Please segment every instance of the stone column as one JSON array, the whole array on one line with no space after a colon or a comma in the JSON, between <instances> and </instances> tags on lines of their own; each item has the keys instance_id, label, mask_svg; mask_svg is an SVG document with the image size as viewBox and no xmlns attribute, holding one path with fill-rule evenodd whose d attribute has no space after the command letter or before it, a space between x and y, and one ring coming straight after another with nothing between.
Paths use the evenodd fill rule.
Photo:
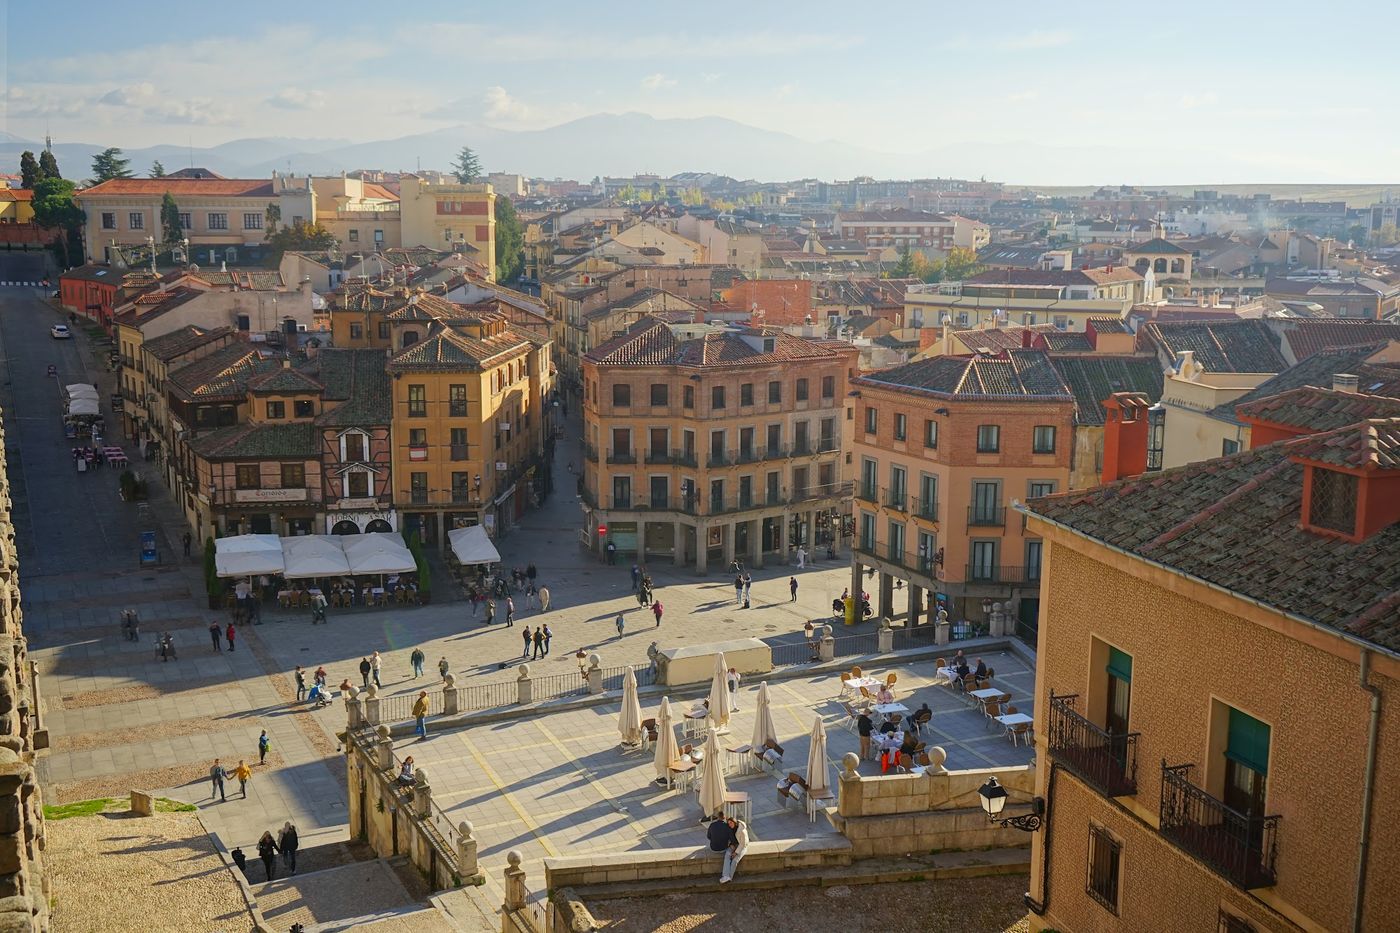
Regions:
<instances>
[{"instance_id":1,"label":"stone column","mask_svg":"<svg viewBox=\"0 0 1400 933\"><path fill-rule=\"evenodd\" d=\"M533 703L533 691L529 665L523 663L518 666L517 689L517 702L522 705Z\"/></svg>"},{"instance_id":2,"label":"stone column","mask_svg":"<svg viewBox=\"0 0 1400 933\"><path fill-rule=\"evenodd\" d=\"M864 566L859 559L853 556L851 570L850 592L853 598L859 603L860 595L863 591L863 584ZM859 606L857 605L856 617L858 621L860 617Z\"/></svg>"},{"instance_id":3,"label":"stone column","mask_svg":"<svg viewBox=\"0 0 1400 933\"><path fill-rule=\"evenodd\" d=\"M838 777L838 813L844 817L859 816L864 815L862 811L862 779L858 772L859 758L856 753L851 752L843 756L841 772Z\"/></svg>"},{"instance_id":4,"label":"stone column","mask_svg":"<svg viewBox=\"0 0 1400 933\"><path fill-rule=\"evenodd\" d=\"M377 767L382 771L392 771L394 767L393 756L393 747L389 729L387 725L378 726L376 748L377 756L376 761Z\"/></svg>"},{"instance_id":5,"label":"stone column","mask_svg":"<svg viewBox=\"0 0 1400 933\"><path fill-rule=\"evenodd\" d=\"M589 694L595 695L603 693L603 682L600 664L600 656L596 653L591 653L588 658L589 666L587 671L588 687Z\"/></svg>"},{"instance_id":6,"label":"stone column","mask_svg":"<svg viewBox=\"0 0 1400 933\"><path fill-rule=\"evenodd\" d=\"M749 538L750 558L754 569L762 569L764 562L761 533L761 520L754 520L747 523L749 527Z\"/></svg>"},{"instance_id":7,"label":"stone column","mask_svg":"<svg viewBox=\"0 0 1400 933\"><path fill-rule=\"evenodd\" d=\"M372 682L364 691L365 720L368 725L375 726L380 723L380 700L378 696L378 688Z\"/></svg>"},{"instance_id":8,"label":"stone column","mask_svg":"<svg viewBox=\"0 0 1400 933\"><path fill-rule=\"evenodd\" d=\"M525 886L525 872L520 867L522 856L517 850L510 850L507 855L508 866L504 871L505 898L503 904L503 909L508 911L523 909L527 904L528 892Z\"/></svg>"},{"instance_id":9,"label":"stone column","mask_svg":"<svg viewBox=\"0 0 1400 933\"><path fill-rule=\"evenodd\" d=\"M829 625L822 625L819 649L819 657L821 662L829 662L834 660L834 638L832 634L832 627Z\"/></svg>"},{"instance_id":10,"label":"stone column","mask_svg":"<svg viewBox=\"0 0 1400 933\"><path fill-rule=\"evenodd\" d=\"M420 818L428 818L431 814L431 789L425 769L418 769L415 773L415 779L413 803L415 814Z\"/></svg>"},{"instance_id":11,"label":"stone column","mask_svg":"<svg viewBox=\"0 0 1400 933\"><path fill-rule=\"evenodd\" d=\"M708 573L708 524L700 521L696 526L696 569L699 574L704 575Z\"/></svg>"},{"instance_id":12,"label":"stone column","mask_svg":"<svg viewBox=\"0 0 1400 933\"><path fill-rule=\"evenodd\" d=\"M687 526L678 520L673 523L673 566L680 567L684 565L685 561L685 530Z\"/></svg>"},{"instance_id":13,"label":"stone column","mask_svg":"<svg viewBox=\"0 0 1400 933\"><path fill-rule=\"evenodd\" d=\"M444 680L443 693L443 715L455 715L459 713L459 695L455 683L455 675L449 673Z\"/></svg>"},{"instance_id":14,"label":"stone column","mask_svg":"<svg viewBox=\"0 0 1400 933\"><path fill-rule=\"evenodd\" d=\"M723 553L723 561L725 568L729 568L735 558L735 523L731 522L725 522L721 527L722 531Z\"/></svg>"},{"instance_id":15,"label":"stone column","mask_svg":"<svg viewBox=\"0 0 1400 933\"><path fill-rule=\"evenodd\" d=\"M879 621L879 627L877 635L878 649L879 653L887 653L893 651L893 631L890 625L890 620L886 617L882 617Z\"/></svg>"},{"instance_id":16,"label":"stone column","mask_svg":"<svg viewBox=\"0 0 1400 933\"><path fill-rule=\"evenodd\" d=\"M894 579L892 575L881 571L878 575L878 591L877 614L881 620L892 616L893 591Z\"/></svg>"},{"instance_id":17,"label":"stone column","mask_svg":"<svg viewBox=\"0 0 1400 933\"><path fill-rule=\"evenodd\" d=\"M364 717L363 705L359 699L359 689L352 686L345 698L345 702L347 713L347 728L351 731L364 727L367 723Z\"/></svg>"},{"instance_id":18,"label":"stone column","mask_svg":"<svg viewBox=\"0 0 1400 933\"><path fill-rule=\"evenodd\" d=\"M912 629L919 624L922 610L923 594L923 589L910 583L908 589L908 606L906 616L906 628Z\"/></svg>"},{"instance_id":19,"label":"stone column","mask_svg":"<svg viewBox=\"0 0 1400 933\"><path fill-rule=\"evenodd\" d=\"M480 874L478 866L478 844L472 834L474 828L472 822L463 820L458 826L458 840L457 853L459 876L464 883Z\"/></svg>"}]
</instances>

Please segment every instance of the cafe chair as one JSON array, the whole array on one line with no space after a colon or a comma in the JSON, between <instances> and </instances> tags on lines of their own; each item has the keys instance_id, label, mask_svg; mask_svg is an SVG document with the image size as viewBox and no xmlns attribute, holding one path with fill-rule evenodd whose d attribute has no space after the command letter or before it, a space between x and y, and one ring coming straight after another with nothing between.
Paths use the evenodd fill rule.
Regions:
<instances>
[{"instance_id":1,"label":"cafe chair","mask_svg":"<svg viewBox=\"0 0 1400 933\"><path fill-rule=\"evenodd\" d=\"M851 704L847 703L842 705L848 718L842 723L847 729L853 733L857 731L858 721L860 713Z\"/></svg>"}]
</instances>

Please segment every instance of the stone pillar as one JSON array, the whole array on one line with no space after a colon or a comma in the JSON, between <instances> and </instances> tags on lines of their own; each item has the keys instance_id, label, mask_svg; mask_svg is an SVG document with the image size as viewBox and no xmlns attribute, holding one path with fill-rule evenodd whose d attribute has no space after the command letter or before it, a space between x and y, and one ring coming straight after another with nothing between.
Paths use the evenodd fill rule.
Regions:
<instances>
[{"instance_id":1,"label":"stone pillar","mask_svg":"<svg viewBox=\"0 0 1400 933\"><path fill-rule=\"evenodd\" d=\"M347 726L350 731L355 731L367 725L364 715L363 705L359 698L359 690L352 686L345 698L345 702L347 713Z\"/></svg>"},{"instance_id":2,"label":"stone pillar","mask_svg":"<svg viewBox=\"0 0 1400 933\"><path fill-rule=\"evenodd\" d=\"M588 657L589 666L587 671L588 693L592 695L602 694L603 690L602 670L600 666L601 658L596 652Z\"/></svg>"},{"instance_id":3,"label":"stone pillar","mask_svg":"<svg viewBox=\"0 0 1400 933\"><path fill-rule=\"evenodd\" d=\"M878 575L878 616L882 619L892 616L893 592L894 579L892 575L881 571Z\"/></svg>"},{"instance_id":4,"label":"stone pillar","mask_svg":"<svg viewBox=\"0 0 1400 933\"><path fill-rule=\"evenodd\" d=\"M420 818L428 818L431 814L431 789L425 769L418 769L415 773L415 780L413 802L414 812Z\"/></svg>"},{"instance_id":5,"label":"stone pillar","mask_svg":"<svg viewBox=\"0 0 1400 933\"><path fill-rule=\"evenodd\" d=\"M859 603L860 595L863 591L863 581L864 567L860 560L853 556L851 571L850 592L852 596ZM857 607L857 619L859 620L860 614L859 607Z\"/></svg>"},{"instance_id":6,"label":"stone pillar","mask_svg":"<svg viewBox=\"0 0 1400 933\"><path fill-rule=\"evenodd\" d=\"M755 520L747 523L749 527L749 540L750 558L754 569L762 569L764 558L762 546L761 529L761 520Z\"/></svg>"},{"instance_id":7,"label":"stone pillar","mask_svg":"<svg viewBox=\"0 0 1400 933\"><path fill-rule=\"evenodd\" d=\"M841 772L838 777L838 813L844 817L865 815L862 812L862 779L858 772L859 758L856 753L850 752L843 756Z\"/></svg>"},{"instance_id":8,"label":"stone pillar","mask_svg":"<svg viewBox=\"0 0 1400 933\"><path fill-rule=\"evenodd\" d=\"M919 624L922 612L923 594L923 589L910 583L908 589L908 606L906 616L906 629L912 629Z\"/></svg>"},{"instance_id":9,"label":"stone pillar","mask_svg":"<svg viewBox=\"0 0 1400 933\"><path fill-rule=\"evenodd\" d=\"M459 876L464 883L480 874L478 864L478 844L472 834L474 828L472 822L463 820L458 826L458 840L457 853Z\"/></svg>"},{"instance_id":10,"label":"stone pillar","mask_svg":"<svg viewBox=\"0 0 1400 933\"><path fill-rule=\"evenodd\" d=\"M394 767L393 756L393 747L389 729L387 725L380 725L377 730L376 755L376 765L382 771L392 771Z\"/></svg>"},{"instance_id":11,"label":"stone pillar","mask_svg":"<svg viewBox=\"0 0 1400 933\"><path fill-rule=\"evenodd\" d=\"M816 540L817 526L816 522L817 514L817 510L811 510L806 513L806 531L805 546L808 552L809 558L809 562L816 551Z\"/></svg>"},{"instance_id":12,"label":"stone pillar","mask_svg":"<svg viewBox=\"0 0 1400 933\"><path fill-rule=\"evenodd\" d=\"M459 713L459 694L455 684L455 675L449 673L444 680L443 693L443 715L455 715Z\"/></svg>"},{"instance_id":13,"label":"stone pillar","mask_svg":"<svg viewBox=\"0 0 1400 933\"><path fill-rule=\"evenodd\" d=\"M708 573L708 525L704 521L696 524L696 569L699 574L704 575Z\"/></svg>"},{"instance_id":14,"label":"stone pillar","mask_svg":"<svg viewBox=\"0 0 1400 933\"><path fill-rule=\"evenodd\" d=\"M935 621L936 628L935 633L935 644L941 646L950 644L951 638L951 626L945 609L939 609Z\"/></svg>"},{"instance_id":15,"label":"stone pillar","mask_svg":"<svg viewBox=\"0 0 1400 933\"><path fill-rule=\"evenodd\" d=\"M823 625L821 632L819 650L819 659L823 662L829 662L834 660L834 638L832 634L832 627L829 625Z\"/></svg>"},{"instance_id":16,"label":"stone pillar","mask_svg":"<svg viewBox=\"0 0 1400 933\"><path fill-rule=\"evenodd\" d=\"M989 621L989 634L994 637L1000 637L1006 634L1006 624L1007 620L1006 607L1006 603L1002 602L993 603Z\"/></svg>"},{"instance_id":17,"label":"stone pillar","mask_svg":"<svg viewBox=\"0 0 1400 933\"><path fill-rule=\"evenodd\" d=\"M372 683L364 690L365 721L367 725L376 726L380 723L380 700L378 696L378 688Z\"/></svg>"},{"instance_id":18,"label":"stone pillar","mask_svg":"<svg viewBox=\"0 0 1400 933\"><path fill-rule=\"evenodd\" d=\"M505 896L502 908L508 911L523 909L527 904L528 892L525 886L525 873L520 866L523 856L516 850L510 850L507 855L508 866L504 871Z\"/></svg>"},{"instance_id":19,"label":"stone pillar","mask_svg":"<svg viewBox=\"0 0 1400 933\"><path fill-rule=\"evenodd\" d=\"M518 666L517 689L517 702L522 705L533 703L533 691L529 665L523 663Z\"/></svg>"},{"instance_id":20,"label":"stone pillar","mask_svg":"<svg viewBox=\"0 0 1400 933\"><path fill-rule=\"evenodd\" d=\"M646 543L647 521L637 521L638 532L636 556L636 562L640 565L644 565L646 561Z\"/></svg>"},{"instance_id":21,"label":"stone pillar","mask_svg":"<svg viewBox=\"0 0 1400 933\"><path fill-rule=\"evenodd\" d=\"M676 520L673 524L673 566L680 567L684 565L685 561L685 530L687 526L683 523Z\"/></svg>"},{"instance_id":22,"label":"stone pillar","mask_svg":"<svg viewBox=\"0 0 1400 933\"><path fill-rule=\"evenodd\" d=\"M883 616L879 621L879 627L877 635L878 649L879 653L887 653L893 651L893 631L888 618Z\"/></svg>"},{"instance_id":23,"label":"stone pillar","mask_svg":"<svg viewBox=\"0 0 1400 933\"><path fill-rule=\"evenodd\" d=\"M726 569L730 567L735 558L735 524L731 522L725 522L721 527L722 532L723 552L723 563Z\"/></svg>"}]
</instances>

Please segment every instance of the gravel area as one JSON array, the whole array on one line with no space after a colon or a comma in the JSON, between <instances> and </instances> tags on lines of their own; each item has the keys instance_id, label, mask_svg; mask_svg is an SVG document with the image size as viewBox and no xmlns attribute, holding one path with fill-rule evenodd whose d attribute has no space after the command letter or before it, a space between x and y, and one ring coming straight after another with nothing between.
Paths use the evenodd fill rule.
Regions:
<instances>
[{"instance_id":1,"label":"gravel area","mask_svg":"<svg viewBox=\"0 0 1400 933\"><path fill-rule=\"evenodd\" d=\"M211 762L202 761L162 768L114 773L103 776L53 785L49 795L52 803L64 803L101 797L124 797L133 789L186 788L179 796L193 803L201 801L209 792L208 773ZM249 786L258 781L260 774L270 768L281 768L286 762L275 749L269 752L265 764L250 763L254 773ZM231 777L224 785L229 802L239 799L237 779ZM236 761L226 761L229 768L236 766Z\"/></svg>"},{"instance_id":2,"label":"gravel area","mask_svg":"<svg viewBox=\"0 0 1400 933\"><path fill-rule=\"evenodd\" d=\"M74 709L121 704L162 697L172 693L207 688L211 685L207 679L191 679L179 681L166 681L157 686L141 684L84 692L58 697L60 709ZM53 698L46 696L44 702L53 702Z\"/></svg>"},{"instance_id":3,"label":"gravel area","mask_svg":"<svg viewBox=\"0 0 1400 933\"><path fill-rule=\"evenodd\" d=\"M136 817L121 811L46 823L46 862L53 884L53 929L61 931L159 930L163 933L207 933L213 929L227 933L253 929L236 881L228 874L194 813L158 813L151 817Z\"/></svg>"},{"instance_id":4,"label":"gravel area","mask_svg":"<svg viewBox=\"0 0 1400 933\"><path fill-rule=\"evenodd\" d=\"M745 933L765 929L800 930L807 933L919 933L935 930L945 933L1012 933L1022 930L1026 909L1021 900L1028 884L1028 876L1012 875L937 881L781 889L713 894L675 894L658 897L589 902L587 906L603 930L613 933L692 933Z\"/></svg>"},{"instance_id":5,"label":"gravel area","mask_svg":"<svg viewBox=\"0 0 1400 933\"><path fill-rule=\"evenodd\" d=\"M289 929L295 922L311 926L416 904L408 894L391 868L383 862L376 860L254 885L258 905L269 925L275 929Z\"/></svg>"},{"instance_id":6,"label":"gravel area","mask_svg":"<svg viewBox=\"0 0 1400 933\"><path fill-rule=\"evenodd\" d=\"M228 724L226 719L210 717L196 717L185 719L161 721L138 727L54 736L51 747L55 751L69 752L140 743L172 738L227 730Z\"/></svg>"}]
</instances>

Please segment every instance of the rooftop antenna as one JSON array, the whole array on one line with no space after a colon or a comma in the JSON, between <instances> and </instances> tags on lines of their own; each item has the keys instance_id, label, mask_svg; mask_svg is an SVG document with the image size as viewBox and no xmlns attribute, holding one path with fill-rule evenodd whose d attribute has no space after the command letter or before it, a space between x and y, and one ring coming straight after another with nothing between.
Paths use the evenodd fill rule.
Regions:
<instances>
[{"instance_id":1,"label":"rooftop antenna","mask_svg":"<svg viewBox=\"0 0 1400 933\"><path fill-rule=\"evenodd\" d=\"M192 169L194 167L193 163L192 148L192 134L187 134L187 156L189 163L188 167Z\"/></svg>"}]
</instances>

